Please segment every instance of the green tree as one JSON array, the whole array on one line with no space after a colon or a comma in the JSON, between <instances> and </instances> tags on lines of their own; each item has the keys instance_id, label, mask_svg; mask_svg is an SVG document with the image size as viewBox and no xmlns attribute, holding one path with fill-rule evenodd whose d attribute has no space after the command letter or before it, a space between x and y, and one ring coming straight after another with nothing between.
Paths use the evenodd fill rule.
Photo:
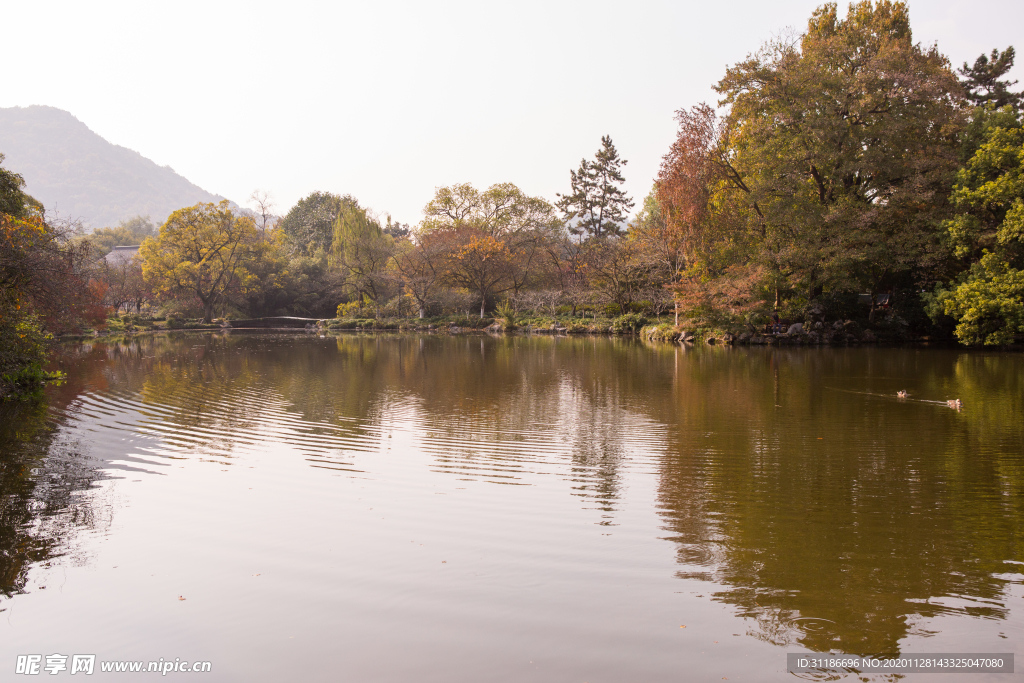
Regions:
<instances>
[{"instance_id":1,"label":"green tree","mask_svg":"<svg viewBox=\"0 0 1024 683\"><path fill-rule=\"evenodd\" d=\"M968 163L958 173L952 198L958 213L945 224L954 255L971 265L950 287L937 287L937 298L945 313L957 320L956 335L965 344L1006 344L1012 342L1015 335L1024 333L1024 122L1021 114L1009 105L993 112L991 105L980 113L986 124L983 141Z\"/></svg>"},{"instance_id":2,"label":"green tree","mask_svg":"<svg viewBox=\"0 0 1024 683\"><path fill-rule=\"evenodd\" d=\"M202 203L175 211L161 228L157 237L145 241L140 250L143 261L143 274L159 293L171 296L195 296L203 306L205 323L212 322L215 306L226 300L226 295L234 286L245 287L252 276L247 267L260 240L256 226L251 218L234 216L226 199L217 205Z\"/></svg>"},{"instance_id":3,"label":"green tree","mask_svg":"<svg viewBox=\"0 0 1024 683\"><path fill-rule=\"evenodd\" d=\"M964 122L958 102L962 90L946 59L935 49L913 44L907 7L901 2L867 0L850 5L846 19L839 19L834 2L815 10L798 44L777 40L729 70L716 88L729 107L724 176L729 180L725 194L740 197L751 246L748 258L762 265L770 276L814 299L826 289L870 291L874 295L924 272L940 258L938 225L947 210L949 189L957 163L957 136Z\"/></svg>"},{"instance_id":4,"label":"green tree","mask_svg":"<svg viewBox=\"0 0 1024 683\"><path fill-rule=\"evenodd\" d=\"M330 254L336 220L346 206L358 206L356 200L348 195L341 196L326 192L315 191L295 204L280 223L280 229L286 237L291 252L297 254L314 255L318 250Z\"/></svg>"},{"instance_id":5,"label":"green tree","mask_svg":"<svg viewBox=\"0 0 1024 683\"><path fill-rule=\"evenodd\" d=\"M983 54L976 59L974 65L970 66L965 62L959 72L962 77L962 82L967 92L967 99L977 106L991 105L997 108L1009 105L1019 109L1024 101L1024 93L1009 91L1018 82L1002 79L1014 65L1015 49L1011 46L1001 52L994 48L990 57Z\"/></svg>"},{"instance_id":6,"label":"green tree","mask_svg":"<svg viewBox=\"0 0 1024 683\"><path fill-rule=\"evenodd\" d=\"M116 246L140 245L146 239L153 236L157 233L157 229L148 216L136 216L130 219L121 221L117 226L98 229L80 239L90 241L91 249L95 257L101 258L108 253Z\"/></svg>"},{"instance_id":7,"label":"green tree","mask_svg":"<svg viewBox=\"0 0 1024 683\"><path fill-rule=\"evenodd\" d=\"M397 280L389 269L396 250L393 238L385 233L377 220L368 215L367 210L356 205L345 205L334 224L331 264L341 271L345 288L357 301L368 300L373 303L378 316L382 305L393 296L397 289Z\"/></svg>"},{"instance_id":8,"label":"green tree","mask_svg":"<svg viewBox=\"0 0 1024 683\"><path fill-rule=\"evenodd\" d=\"M0 214L5 214L17 218L24 218L33 212L42 215L42 205L24 191L25 181L21 175L0 166ZM6 157L0 152L0 165Z\"/></svg>"},{"instance_id":9,"label":"green tree","mask_svg":"<svg viewBox=\"0 0 1024 683\"><path fill-rule=\"evenodd\" d=\"M596 153L594 161L583 159L578 170L570 172L571 194L558 196L557 207L562 211L570 232L575 235L587 235L598 238L617 235L622 231L623 226L634 203L619 186L625 182L620 169L629 162L620 159L610 136L602 136L602 148Z\"/></svg>"}]
</instances>

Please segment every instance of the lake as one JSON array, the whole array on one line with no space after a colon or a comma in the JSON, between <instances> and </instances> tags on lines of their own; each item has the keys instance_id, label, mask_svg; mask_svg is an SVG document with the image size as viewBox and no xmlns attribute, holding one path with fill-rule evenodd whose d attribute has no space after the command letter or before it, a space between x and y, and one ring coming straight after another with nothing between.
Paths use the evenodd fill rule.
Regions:
<instances>
[{"instance_id":1,"label":"lake","mask_svg":"<svg viewBox=\"0 0 1024 683\"><path fill-rule=\"evenodd\" d=\"M249 334L238 332L169 334L64 346L54 361L69 374L66 385L48 388L45 403L0 406L0 626L5 670L14 671L16 656L95 654L98 678L130 679L99 670L103 661L210 662L210 672L196 676L173 670L167 676L215 681L655 681L787 679L786 652L899 653L1013 653L1024 640L1024 354L951 349L695 347L590 337ZM974 674L970 681L1019 679L1022 674ZM950 676L922 674L912 680L953 680Z\"/></svg>"}]
</instances>

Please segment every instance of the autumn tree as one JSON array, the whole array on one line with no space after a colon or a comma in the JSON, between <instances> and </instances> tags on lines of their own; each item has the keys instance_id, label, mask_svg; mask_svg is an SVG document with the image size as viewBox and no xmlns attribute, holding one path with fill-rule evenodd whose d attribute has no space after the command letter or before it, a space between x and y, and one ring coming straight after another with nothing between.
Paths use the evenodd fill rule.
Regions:
<instances>
[{"instance_id":1,"label":"autumn tree","mask_svg":"<svg viewBox=\"0 0 1024 683\"><path fill-rule=\"evenodd\" d=\"M619 235L634 203L620 187L625 182L620 169L628 163L620 158L610 136L602 136L602 148L597 152L593 161L583 159L578 170L570 171L571 193L559 196L556 206L561 210L570 231L577 236L585 235L598 238Z\"/></svg>"},{"instance_id":2,"label":"autumn tree","mask_svg":"<svg viewBox=\"0 0 1024 683\"><path fill-rule=\"evenodd\" d=\"M96 275L105 285L104 303L112 308L115 313L123 308L139 310L144 303L152 299L152 292L143 275L141 258L136 254L123 258L116 251L113 257L108 257L100 260L96 268Z\"/></svg>"},{"instance_id":3,"label":"autumn tree","mask_svg":"<svg viewBox=\"0 0 1024 683\"><path fill-rule=\"evenodd\" d=\"M204 312L204 322L211 323L216 305L226 299L226 294L235 286L245 287L252 276L246 266L253 258L253 251L260 238L252 218L234 215L225 199L217 205L210 203L180 209L171 214L155 238L145 241L140 249L144 275L158 293L171 296L185 295L194 296L201 302Z\"/></svg>"},{"instance_id":4,"label":"autumn tree","mask_svg":"<svg viewBox=\"0 0 1024 683\"><path fill-rule=\"evenodd\" d=\"M729 192L742 194L746 230L753 244L751 257L773 275L812 299L828 288L869 290L874 295L925 270L940 256L937 227L948 208L948 196L957 161L957 136L962 127L961 88L946 59L934 48L913 44L906 4L899 2L865 0L851 5L846 19L839 19L834 2L816 9L798 43L775 41L730 69L716 87L728 109L729 146L725 176L730 182Z\"/></svg>"},{"instance_id":5,"label":"autumn tree","mask_svg":"<svg viewBox=\"0 0 1024 683\"><path fill-rule=\"evenodd\" d=\"M34 392L55 375L43 371L48 334L74 329L102 317L103 309L98 304L98 293L88 285L88 265L91 260L88 246L71 240L77 226L47 222L41 205L24 191L24 179L18 174L0 166L0 400L15 395Z\"/></svg>"},{"instance_id":6,"label":"autumn tree","mask_svg":"<svg viewBox=\"0 0 1024 683\"><path fill-rule=\"evenodd\" d=\"M448 246L442 232L426 232L420 231L415 236L415 241L406 240L399 243L394 263L403 287L416 302L419 318L424 318L428 307L434 300L437 289L440 285L445 272Z\"/></svg>"},{"instance_id":7,"label":"autumn tree","mask_svg":"<svg viewBox=\"0 0 1024 683\"><path fill-rule=\"evenodd\" d=\"M543 199L528 196L511 183L496 184L482 192L467 184L438 188L434 198L424 209L425 217L419 231L446 245L445 281L452 286L464 287L480 296L480 317L484 316L487 298L524 285L540 263L544 241L557 237L562 228L553 207Z\"/></svg>"}]
</instances>

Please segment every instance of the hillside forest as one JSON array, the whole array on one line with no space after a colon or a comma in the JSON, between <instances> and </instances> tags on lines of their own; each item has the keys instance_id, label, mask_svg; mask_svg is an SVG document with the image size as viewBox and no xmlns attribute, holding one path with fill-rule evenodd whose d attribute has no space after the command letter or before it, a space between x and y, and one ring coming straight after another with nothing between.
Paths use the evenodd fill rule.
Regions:
<instances>
[{"instance_id":1,"label":"hillside forest","mask_svg":"<svg viewBox=\"0 0 1024 683\"><path fill-rule=\"evenodd\" d=\"M787 322L851 321L885 339L955 339L966 345L1008 345L1024 336L1024 97L1006 77L1016 57L1012 45L955 68L937 47L913 42L908 7L902 2L864 0L851 5L844 19L831 2L815 10L801 36L772 39L721 75L715 103L692 103L676 112L678 130L648 195L636 201L622 190L626 165L609 136L569 174L566 189L553 200L529 196L510 182L484 188L463 184L437 188L417 225L398 224L346 194L314 191L278 217L267 193L254 193L246 210L225 202L182 207L158 227L143 216L85 235L72 224L48 220L44 207L27 195L17 169L0 169L0 370L7 388L44 382L42 350L49 335L155 318L178 324L270 316L302 316L376 328L458 318L461 325L557 324L570 330L599 329L633 332L652 322L662 330L760 330L775 316ZM113 246L142 245L133 258L108 258Z\"/></svg>"}]
</instances>

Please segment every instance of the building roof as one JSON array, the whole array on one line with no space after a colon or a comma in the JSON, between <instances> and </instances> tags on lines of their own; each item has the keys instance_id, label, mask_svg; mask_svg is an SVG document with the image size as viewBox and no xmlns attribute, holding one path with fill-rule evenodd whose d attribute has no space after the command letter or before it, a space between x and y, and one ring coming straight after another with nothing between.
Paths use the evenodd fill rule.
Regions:
<instances>
[{"instance_id":1,"label":"building roof","mask_svg":"<svg viewBox=\"0 0 1024 683\"><path fill-rule=\"evenodd\" d=\"M122 264L130 260L139 253L140 245L133 245L129 246L115 246L110 253L104 256L105 263L112 266Z\"/></svg>"}]
</instances>

